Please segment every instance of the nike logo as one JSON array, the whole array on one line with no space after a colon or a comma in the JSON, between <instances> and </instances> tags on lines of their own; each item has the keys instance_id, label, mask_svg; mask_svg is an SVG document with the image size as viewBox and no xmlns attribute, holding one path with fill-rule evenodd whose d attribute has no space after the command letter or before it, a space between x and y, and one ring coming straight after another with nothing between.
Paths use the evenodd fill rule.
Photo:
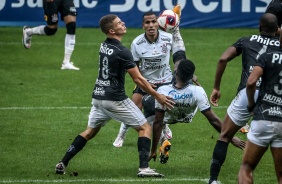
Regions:
<instances>
[{"instance_id":1,"label":"nike logo","mask_svg":"<svg viewBox=\"0 0 282 184\"><path fill-rule=\"evenodd\" d=\"M141 53L142 55L148 52L148 51L144 52Z\"/></svg>"}]
</instances>

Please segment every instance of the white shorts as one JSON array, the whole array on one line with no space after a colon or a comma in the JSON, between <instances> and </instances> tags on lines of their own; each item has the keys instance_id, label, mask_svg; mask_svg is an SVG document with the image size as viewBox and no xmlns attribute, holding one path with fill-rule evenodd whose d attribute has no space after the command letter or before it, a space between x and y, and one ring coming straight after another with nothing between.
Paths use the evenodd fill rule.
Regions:
<instances>
[{"instance_id":1,"label":"white shorts","mask_svg":"<svg viewBox=\"0 0 282 184\"><path fill-rule=\"evenodd\" d=\"M247 109L248 101L246 92L246 88L240 90L237 95L233 100L227 110L227 112L232 121L238 126L245 126L246 124L249 120L251 116ZM255 100L257 100L259 90L256 90L255 95Z\"/></svg>"},{"instance_id":2,"label":"white shorts","mask_svg":"<svg viewBox=\"0 0 282 184\"><path fill-rule=\"evenodd\" d=\"M132 127L138 127L143 125L147 121L141 110L133 103L133 101L128 98L122 101L114 101L102 100L92 99L92 105L88 120L88 127L94 128L103 126L111 119L113 119L119 122L123 122L126 125Z\"/></svg>"},{"instance_id":3,"label":"white shorts","mask_svg":"<svg viewBox=\"0 0 282 184\"><path fill-rule=\"evenodd\" d=\"M252 120L249 132L248 131L247 137L249 141L259 146L266 147L270 146L271 147L281 148L282 146L282 122L277 122L262 120Z\"/></svg>"}]
</instances>

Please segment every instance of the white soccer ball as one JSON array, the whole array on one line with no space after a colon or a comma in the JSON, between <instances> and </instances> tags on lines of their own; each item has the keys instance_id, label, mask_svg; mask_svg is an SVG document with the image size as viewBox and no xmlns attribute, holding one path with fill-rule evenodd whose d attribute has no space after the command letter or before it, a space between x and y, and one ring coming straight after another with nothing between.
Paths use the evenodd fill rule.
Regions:
<instances>
[{"instance_id":1,"label":"white soccer ball","mask_svg":"<svg viewBox=\"0 0 282 184\"><path fill-rule=\"evenodd\" d=\"M171 33L175 27L179 26L179 18L177 14L171 10L164 10L164 11L160 13L157 20L159 25L159 28L164 31L167 32Z\"/></svg>"}]
</instances>

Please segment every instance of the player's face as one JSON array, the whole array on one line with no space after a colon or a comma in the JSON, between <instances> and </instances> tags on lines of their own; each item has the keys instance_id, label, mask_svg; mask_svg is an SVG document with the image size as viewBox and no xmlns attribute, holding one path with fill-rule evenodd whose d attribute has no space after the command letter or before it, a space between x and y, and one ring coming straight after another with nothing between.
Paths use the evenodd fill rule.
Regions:
<instances>
[{"instance_id":1,"label":"player's face","mask_svg":"<svg viewBox=\"0 0 282 184\"><path fill-rule=\"evenodd\" d=\"M125 23L121 21L121 20L118 16L113 22L114 27L113 31L114 30L116 35L122 35L126 33L126 30Z\"/></svg>"},{"instance_id":2,"label":"player's face","mask_svg":"<svg viewBox=\"0 0 282 184\"><path fill-rule=\"evenodd\" d=\"M146 35L149 36L157 36L157 33L159 26L158 24L156 15L151 15L147 16L144 16L142 25L144 30L145 30Z\"/></svg>"}]
</instances>

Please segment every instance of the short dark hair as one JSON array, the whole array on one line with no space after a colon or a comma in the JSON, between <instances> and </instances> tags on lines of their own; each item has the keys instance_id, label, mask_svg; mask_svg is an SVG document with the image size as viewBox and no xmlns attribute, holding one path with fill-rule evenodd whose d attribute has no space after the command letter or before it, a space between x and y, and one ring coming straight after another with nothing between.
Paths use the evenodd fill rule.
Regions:
<instances>
[{"instance_id":1,"label":"short dark hair","mask_svg":"<svg viewBox=\"0 0 282 184\"><path fill-rule=\"evenodd\" d=\"M113 22L118 16L114 14L109 14L104 16L100 19L99 24L102 31L103 32L106 34L108 33L110 29L113 29L114 25L113 26Z\"/></svg>"},{"instance_id":2,"label":"short dark hair","mask_svg":"<svg viewBox=\"0 0 282 184\"><path fill-rule=\"evenodd\" d=\"M186 59L182 60L181 60L177 68L177 75L179 79L183 82L188 82L191 78L192 80L193 74L194 76L195 67L194 63L190 60Z\"/></svg>"},{"instance_id":3,"label":"short dark hair","mask_svg":"<svg viewBox=\"0 0 282 184\"><path fill-rule=\"evenodd\" d=\"M155 15L157 19L157 15L153 12L149 11L151 12L147 12L143 14L142 18L142 22L144 22L144 17L147 16Z\"/></svg>"},{"instance_id":4,"label":"short dark hair","mask_svg":"<svg viewBox=\"0 0 282 184\"><path fill-rule=\"evenodd\" d=\"M278 27L278 21L276 16L270 13L267 13L263 14L260 18L260 25L261 31L263 31L269 33L275 33L277 31Z\"/></svg>"}]
</instances>

